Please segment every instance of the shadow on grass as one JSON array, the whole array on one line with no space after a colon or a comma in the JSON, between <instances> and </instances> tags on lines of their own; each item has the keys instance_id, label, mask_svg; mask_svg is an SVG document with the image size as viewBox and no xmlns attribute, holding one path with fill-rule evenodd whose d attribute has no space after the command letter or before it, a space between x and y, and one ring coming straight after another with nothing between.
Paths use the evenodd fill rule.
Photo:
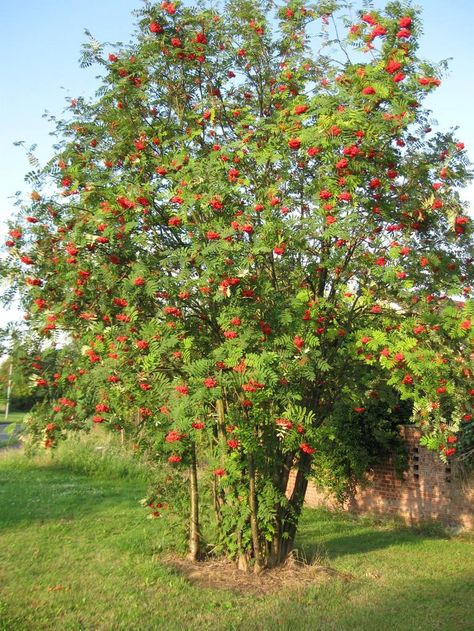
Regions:
<instances>
[{"instance_id":1,"label":"shadow on grass","mask_svg":"<svg viewBox=\"0 0 474 631\"><path fill-rule=\"evenodd\" d=\"M321 556L333 558L354 554L366 553L398 545L418 545L421 539L445 539L449 536L438 524L427 524L421 527L412 527L389 522L384 523L367 520L342 513L335 513L320 509L307 511L303 519L297 540L297 546L304 558L310 561Z\"/></svg>"},{"instance_id":2,"label":"shadow on grass","mask_svg":"<svg viewBox=\"0 0 474 631\"><path fill-rule=\"evenodd\" d=\"M312 588L303 595L289 602L281 601L275 604L265 616L256 615L239 627L239 631L248 631L259 628L268 631L462 631L474 631L474 579L472 575L453 578L449 577L433 579L427 577L413 585L408 578L404 584L395 588L385 589L380 585L374 584L372 590L366 585L342 584L335 582L325 588Z\"/></svg>"},{"instance_id":3,"label":"shadow on grass","mask_svg":"<svg viewBox=\"0 0 474 631\"><path fill-rule=\"evenodd\" d=\"M332 579L321 583L259 598L225 596L235 616L227 617L227 610L218 608L224 599L220 592L189 588L168 569L158 574L156 567L142 575L141 570L152 556L152 548L141 524L133 530L131 506L141 510L136 502L145 488L140 481L94 479L68 471L66 466L41 465L12 459L8 466L0 466L0 529L14 528L20 523L32 529L52 520L59 522L94 515L95 526L78 524L75 532L67 525L57 532L53 528L45 534L67 559L65 575L69 577L72 565L77 562L77 545L81 554L100 561L90 564L94 571L118 573L111 595L132 586L132 596L128 595L127 606L137 612L136 625L121 622L122 608L116 615L117 624L106 628L174 631L178 630L253 631L380 631L473 631L474 580L465 556L470 552L467 547L444 550L440 540L426 556L424 548L415 549L425 539L438 539L437 533L401 527L319 510L305 510L298 542L309 558L323 547L331 559L359 553L361 571L351 580ZM29 627L14 614L11 604L0 596L0 631L76 628L104 628L89 620L96 620L94 596L90 596L90 605L64 600L64 611L74 602L80 619L85 615L88 621L69 627L58 619L59 604L40 614L42 622ZM31 559L29 550L38 544L31 541L26 549L20 528L13 535L18 546L24 548L23 573L31 575ZM394 562L379 569L377 555L370 559L370 552L395 546ZM120 559L120 565L102 566L104 545L113 547L113 559ZM104 531L100 523L102 511L108 511L113 530ZM410 575L410 568L426 560L426 570ZM137 561L127 565L125 560L135 545ZM91 577L100 594L101 572ZM109 609L119 607L113 599L101 605ZM47 557L41 570L47 575L49 562ZM125 511L120 522L116 520L123 507ZM205 603L199 608L196 604L197 597ZM74 533L85 536L78 543Z\"/></svg>"},{"instance_id":4,"label":"shadow on grass","mask_svg":"<svg viewBox=\"0 0 474 631\"><path fill-rule=\"evenodd\" d=\"M20 522L27 526L53 520L70 520L79 518L114 507L118 510L122 507L138 506L137 502L145 493L147 484L125 480L93 479L68 470L64 465L36 465L32 462L20 463L17 468L11 464L7 467L0 467L0 530L13 527Z\"/></svg>"}]
</instances>

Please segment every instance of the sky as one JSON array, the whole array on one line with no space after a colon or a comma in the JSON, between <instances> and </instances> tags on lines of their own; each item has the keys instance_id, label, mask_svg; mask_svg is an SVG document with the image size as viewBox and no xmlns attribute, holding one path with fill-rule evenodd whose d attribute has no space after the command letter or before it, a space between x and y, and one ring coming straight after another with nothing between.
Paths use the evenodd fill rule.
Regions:
<instances>
[{"instance_id":1,"label":"sky","mask_svg":"<svg viewBox=\"0 0 474 631\"><path fill-rule=\"evenodd\" d=\"M51 157L53 140L49 133L53 128L42 115L47 111L59 117L70 99L79 96L92 96L98 84L95 78L97 68L80 69L78 59L87 28L99 42L127 42L132 35L135 21L131 11L141 6L141 0L24 0L20 2L4 2L1 9L0 40L0 58L2 62L2 84L0 96L0 244L5 241L6 227L5 223L14 213L12 196L19 190L30 190L22 178L31 169L24 151L13 146L13 142L23 140L27 146L37 144L36 156L43 162ZM441 86L426 102L441 130L458 127L458 139L464 143L470 157L474 162L474 121L472 97L472 68L474 61L474 6L471 0L419 0L416 4L421 7L424 30L420 43L419 55L433 62L452 57L450 69ZM11 309L6 311L0 308L0 327L21 316L13 304ZM474 185L461 194L474 205ZM375 0L374 5L379 8L385 4L382 0ZM362 0L355 0L355 6L362 6Z\"/></svg>"}]
</instances>

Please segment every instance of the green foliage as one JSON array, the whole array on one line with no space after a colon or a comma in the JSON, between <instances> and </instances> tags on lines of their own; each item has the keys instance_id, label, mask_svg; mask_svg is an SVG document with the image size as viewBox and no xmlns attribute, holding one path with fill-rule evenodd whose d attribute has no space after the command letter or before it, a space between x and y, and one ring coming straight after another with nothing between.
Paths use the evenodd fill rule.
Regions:
<instances>
[{"instance_id":1,"label":"green foliage","mask_svg":"<svg viewBox=\"0 0 474 631\"><path fill-rule=\"evenodd\" d=\"M364 476L373 466L391 458L400 476L407 465L406 447L399 430L403 415L400 408L396 413L387 414L387 406L378 404L361 413L355 413L340 407L327 423L319 430L317 445L318 449L314 463L314 480L333 494L341 504L348 500L354 492L356 484L364 484Z\"/></svg>"},{"instance_id":2,"label":"green foliage","mask_svg":"<svg viewBox=\"0 0 474 631\"><path fill-rule=\"evenodd\" d=\"M277 564L292 545L311 462L319 448L325 478L338 494L378 458L398 450L395 406L406 401L431 447L450 459L465 415L470 414L472 322L472 225L455 188L468 182L471 173L464 149L451 132L431 134L424 98L440 84L440 69L417 57L420 17L411 6L391 1L384 10L361 11L349 25L344 2L318 2L309 8L296 1L276 7L240 0L222 8L146 3L139 12L136 39L108 53L89 33L81 63L100 63L104 81L94 100L73 100L64 119L56 121L57 152L46 166L27 175L34 189L11 225L6 272L29 314L28 327L45 340L40 356L55 357L33 379L45 395L27 428L47 448L55 447L69 432L101 425L124 433L176 483L165 485L170 504L183 513L196 451L202 492L214 505L222 550L258 565ZM297 469L297 490L288 501L285 494L289 468ZM315 27L321 30L319 47L311 44Z\"/></svg>"}]
</instances>

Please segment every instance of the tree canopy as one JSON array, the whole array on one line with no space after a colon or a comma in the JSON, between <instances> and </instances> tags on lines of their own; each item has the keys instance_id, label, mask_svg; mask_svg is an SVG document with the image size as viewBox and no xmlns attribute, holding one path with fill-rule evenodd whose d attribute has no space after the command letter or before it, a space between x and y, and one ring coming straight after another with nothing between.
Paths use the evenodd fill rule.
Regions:
<instances>
[{"instance_id":1,"label":"tree canopy","mask_svg":"<svg viewBox=\"0 0 474 631\"><path fill-rule=\"evenodd\" d=\"M83 52L83 64L99 63L103 73L101 86L93 100L73 99L64 118L56 121L57 151L46 166L27 175L34 190L11 224L7 273L20 292L28 315L28 326L47 338L68 334L80 352L67 357L65 369L51 377L37 376L37 386L51 389L51 401L37 417L43 442L51 447L69 430L97 423L123 430L167 470L164 482L148 499L155 517L189 504L191 554L200 556L198 489L209 488L217 524L220 550L258 569L281 562L292 547L312 462L323 462L342 445L347 454L338 465L343 469L365 448L363 461L393 445L395 422L410 418L423 428L425 444L447 458L454 455L459 435L472 436L472 241L472 223L457 190L471 179L465 149L452 132L434 132L422 100L439 85L442 69L417 57L421 17L407 2L389 2L383 11L350 10L344 2L254 2L234 0L221 9L172 3L143 3L132 43L109 52L91 37ZM290 469L297 471L294 490L286 497ZM189 493L181 489L184 478L190 480Z\"/></svg>"}]
</instances>

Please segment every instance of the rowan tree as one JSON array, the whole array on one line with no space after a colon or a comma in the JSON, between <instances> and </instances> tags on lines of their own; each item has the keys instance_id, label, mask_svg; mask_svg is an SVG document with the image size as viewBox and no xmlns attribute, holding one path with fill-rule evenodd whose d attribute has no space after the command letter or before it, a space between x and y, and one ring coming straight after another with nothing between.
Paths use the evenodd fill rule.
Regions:
<instances>
[{"instance_id":1,"label":"rowan tree","mask_svg":"<svg viewBox=\"0 0 474 631\"><path fill-rule=\"evenodd\" d=\"M425 443L446 458L453 456L458 433L467 431L472 412L472 380L471 223L457 190L471 178L464 146L450 133L433 132L422 100L440 84L441 69L418 58L419 13L404 2L389 2L383 11L350 11L344 2L254 2L234 0L222 9L146 2L139 12L135 40L110 52L92 38L84 49L83 64L98 63L104 72L96 98L72 100L67 117L57 122L57 152L45 167L28 175L35 188L10 228L10 268L29 314L28 324L46 336L69 334L83 350L74 367L57 381L70 388L67 405L57 401L43 420L56 426L50 445L71 427L100 423L121 429L170 471L162 488L154 490L148 502L155 517L184 505L190 516L190 556L200 557L199 488L210 487L218 531L218 549L255 571L281 563L292 549L316 447L331 440L331 427L361 443L374 418L393 419L405 404L425 435ZM296 471L294 489L286 496L290 470ZM181 491L184 478L190 483L184 504Z\"/></svg>"}]
</instances>

